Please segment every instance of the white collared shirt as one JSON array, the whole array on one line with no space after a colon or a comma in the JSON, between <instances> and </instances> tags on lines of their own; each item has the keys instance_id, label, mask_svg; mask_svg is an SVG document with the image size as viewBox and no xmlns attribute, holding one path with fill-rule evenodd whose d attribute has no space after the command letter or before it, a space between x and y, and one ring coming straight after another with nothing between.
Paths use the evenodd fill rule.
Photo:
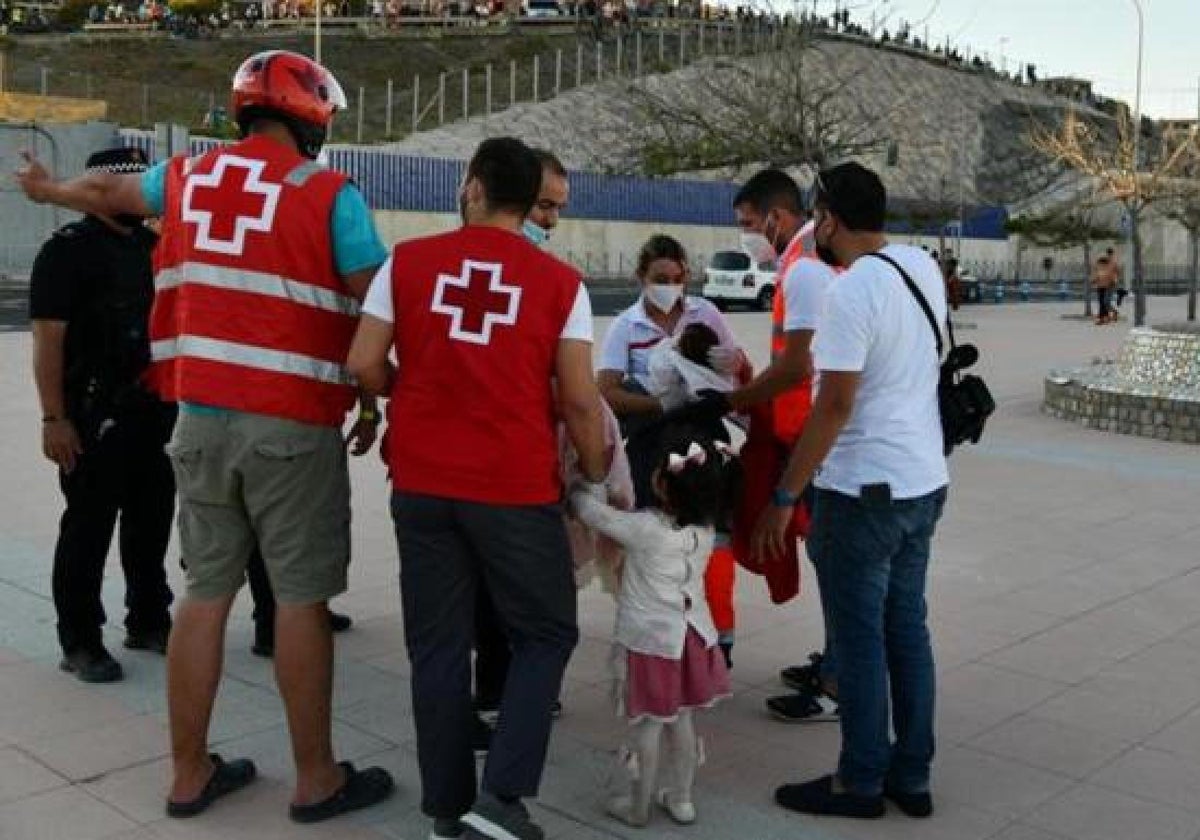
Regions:
<instances>
[{"instance_id":1,"label":"white collared shirt","mask_svg":"<svg viewBox=\"0 0 1200 840\"><path fill-rule=\"evenodd\" d=\"M688 324L699 323L707 325L716 333L721 346L736 347L737 343L727 322L718 309L706 299L686 295L683 302L683 312L673 332L669 334L646 314L644 298L640 298L630 307L620 313L610 325L604 339L598 365L599 370L617 371L636 381L645 388L649 386L649 362L651 351L665 338L677 338Z\"/></svg>"}]
</instances>

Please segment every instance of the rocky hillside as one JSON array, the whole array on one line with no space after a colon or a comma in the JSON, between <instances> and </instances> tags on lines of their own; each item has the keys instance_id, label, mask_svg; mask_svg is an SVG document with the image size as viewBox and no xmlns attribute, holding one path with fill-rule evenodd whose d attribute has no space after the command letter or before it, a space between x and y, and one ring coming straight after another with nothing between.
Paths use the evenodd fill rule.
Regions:
<instances>
[{"instance_id":1,"label":"rocky hillside","mask_svg":"<svg viewBox=\"0 0 1200 840\"><path fill-rule=\"evenodd\" d=\"M842 79L844 100L874 123L879 138L894 143L898 154L895 167L885 166L882 155L876 160L892 192L926 202L957 203L962 182L965 202L994 203L1013 201L1025 188L1037 161L1026 140L1031 120L1057 120L1072 104L1056 96L974 73L951 69L918 58L846 42L822 42L806 65L808 71L828 79ZM617 80L570 92L546 103L520 104L490 118L475 118L412 135L392 147L415 154L466 158L482 137L512 133L556 151L570 167L618 171L627 168L630 151L623 141L632 122L640 118L629 85L638 84L664 97L685 96L700 77L733 73L722 60L707 60L677 71L632 82ZM1104 114L1084 109L1089 119L1105 120Z\"/></svg>"}]
</instances>

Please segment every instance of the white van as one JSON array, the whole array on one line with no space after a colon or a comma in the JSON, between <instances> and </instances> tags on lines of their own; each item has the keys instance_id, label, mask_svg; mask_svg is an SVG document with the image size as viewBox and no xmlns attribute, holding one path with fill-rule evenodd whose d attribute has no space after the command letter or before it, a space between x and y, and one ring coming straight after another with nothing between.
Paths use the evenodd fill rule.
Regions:
<instances>
[{"instance_id":1,"label":"white van","mask_svg":"<svg viewBox=\"0 0 1200 840\"><path fill-rule=\"evenodd\" d=\"M734 304L748 305L763 311L770 311L774 301L777 265L775 261L753 265L751 256L741 250L715 251L705 269L705 281L701 295L721 308Z\"/></svg>"},{"instance_id":2,"label":"white van","mask_svg":"<svg viewBox=\"0 0 1200 840\"><path fill-rule=\"evenodd\" d=\"M557 0L523 0L520 13L527 18L556 18L564 16L564 12Z\"/></svg>"}]
</instances>

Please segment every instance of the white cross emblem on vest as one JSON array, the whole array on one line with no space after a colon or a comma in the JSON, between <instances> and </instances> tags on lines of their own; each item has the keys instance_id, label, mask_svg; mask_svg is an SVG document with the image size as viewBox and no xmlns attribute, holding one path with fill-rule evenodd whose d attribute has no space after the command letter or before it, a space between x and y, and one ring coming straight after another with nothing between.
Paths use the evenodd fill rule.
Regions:
<instances>
[{"instance_id":1,"label":"white cross emblem on vest","mask_svg":"<svg viewBox=\"0 0 1200 840\"><path fill-rule=\"evenodd\" d=\"M192 174L187 177L182 200L182 220L197 225L195 245L199 249L229 255L241 255L244 251L246 235L251 231L267 233L271 231L281 190L281 185L261 181L261 177L266 165L265 161L224 154L220 156L209 174Z\"/></svg>"},{"instance_id":2,"label":"white cross emblem on vest","mask_svg":"<svg viewBox=\"0 0 1200 840\"><path fill-rule=\"evenodd\" d=\"M450 335L452 339L483 345L489 345L493 326L516 324L522 292L520 287L502 283L502 264L464 260L460 275L439 274L432 305L432 311L451 317Z\"/></svg>"}]
</instances>

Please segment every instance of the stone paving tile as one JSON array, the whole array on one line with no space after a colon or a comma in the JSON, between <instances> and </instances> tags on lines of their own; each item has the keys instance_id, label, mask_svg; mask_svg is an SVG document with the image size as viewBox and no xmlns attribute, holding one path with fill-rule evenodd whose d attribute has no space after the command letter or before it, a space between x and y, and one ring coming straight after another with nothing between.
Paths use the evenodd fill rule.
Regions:
<instances>
[{"instance_id":1,"label":"stone paving tile","mask_svg":"<svg viewBox=\"0 0 1200 840\"><path fill-rule=\"evenodd\" d=\"M938 802L949 800L1009 819L1017 818L1072 786L1076 782L1068 777L1033 768L1024 763L987 754L968 747L952 746L938 750L933 781L933 790Z\"/></svg>"},{"instance_id":2,"label":"stone paving tile","mask_svg":"<svg viewBox=\"0 0 1200 840\"><path fill-rule=\"evenodd\" d=\"M989 840L1065 840L1063 835L1055 834L1030 826L1019 823L1013 823L999 833L992 836Z\"/></svg>"},{"instance_id":3,"label":"stone paving tile","mask_svg":"<svg viewBox=\"0 0 1200 840\"><path fill-rule=\"evenodd\" d=\"M135 829L137 825L109 806L93 798L79 788L66 787L28 797L0 806L0 836L7 840L99 840L121 832Z\"/></svg>"},{"instance_id":4,"label":"stone paving tile","mask_svg":"<svg viewBox=\"0 0 1200 840\"><path fill-rule=\"evenodd\" d=\"M127 831L121 831L115 834L102 838L102 840L161 840L162 835L150 828L145 826Z\"/></svg>"},{"instance_id":5,"label":"stone paving tile","mask_svg":"<svg viewBox=\"0 0 1200 840\"><path fill-rule=\"evenodd\" d=\"M5 666L0 684L0 737L4 737L11 743L22 745L44 738L91 730L133 718L135 714L113 699L89 689L69 675L35 662Z\"/></svg>"},{"instance_id":6,"label":"stone paving tile","mask_svg":"<svg viewBox=\"0 0 1200 840\"><path fill-rule=\"evenodd\" d=\"M939 800L935 805L935 816L929 819L911 819L892 809L882 820L840 820L832 818L812 818L821 830L828 830L833 837L849 840L877 840L882 837L891 840L986 840L1002 829L1009 821L1001 816L966 806L951 800Z\"/></svg>"},{"instance_id":7,"label":"stone paving tile","mask_svg":"<svg viewBox=\"0 0 1200 840\"><path fill-rule=\"evenodd\" d=\"M1089 782L1099 786L1113 789L1144 800L1164 803L1195 813L1200 813L1200 763L1169 752L1143 747L1135 747L1090 777Z\"/></svg>"},{"instance_id":8,"label":"stone paving tile","mask_svg":"<svg viewBox=\"0 0 1200 840\"><path fill-rule=\"evenodd\" d=\"M1029 715L1021 715L971 739L967 745L991 754L1077 779L1083 779L1132 746L1129 742L1105 733L1081 728Z\"/></svg>"},{"instance_id":9,"label":"stone paving tile","mask_svg":"<svg viewBox=\"0 0 1200 840\"><path fill-rule=\"evenodd\" d=\"M1165 685L1161 690L1147 691L1145 686L1134 686L1106 681L1103 675L1069 690L1038 706L1032 713L1036 717L1059 722L1133 742L1145 739L1184 716L1197 706L1198 700L1193 696L1172 691Z\"/></svg>"},{"instance_id":10,"label":"stone paving tile","mask_svg":"<svg viewBox=\"0 0 1200 840\"><path fill-rule=\"evenodd\" d=\"M93 797L107 804L138 824L152 823L163 819L165 803L172 772L170 758L163 758L107 773L100 777L83 783L82 788ZM221 802L221 807L234 802L232 798Z\"/></svg>"},{"instance_id":11,"label":"stone paving tile","mask_svg":"<svg viewBox=\"0 0 1200 840\"><path fill-rule=\"evenodd\" d=\"M1166 727L1147 740L1146 745L1172 752L1193 761L1200 762L1200 709Z\"/></svg>"},{"instance_id":12,"label":"stone paving tile","mask_svg":"<svg viewBox=\"0 0 1200 840\"><path fill-rule=\"evenodd\" d=\"M0 748L0 804L20 799L67 785L68 780L42 764L20 749L15 747Z\"/></svg>"},{"instance_id":13,"label":"stone paving tile","mask_svg":"<svg viewBox=\"0 0 1200 840\"><path fill-rule=\"evenodd\" d=\"M1110 666L1145 649L1167 637L1168 633L1118 607L1107 610L1096 610L1046 631L1028 640L984 656L983 662L1034 676L1074 683L1088 679Z\"/></svg>"},{"instance_id":14,"label":"stone paving tile","mask_svg":"<svg viewBox=\"0 0 1200 840\"><path fill-rule=\"evenodd\" d=\"M156 717L141 716L87 731L55 736L30 742L24 748L29 754L54 771L73 781L89 779L117 770L163 757L169 753L169 735L165 723Z\"/></svg>"},{"instance_id":15,"label":"stone paving tile","mask_svg":"<svg viewBox=\"0 0 1200 840\"><path fill-rule=\"evenodd\" d=\"M1023 819L1029 824L1079 840L1192 840L1200 830L1200 815L1121 794L1108 789L1086 784L1081 784L1036 809Z\"/></svg>"}]
</instances>

